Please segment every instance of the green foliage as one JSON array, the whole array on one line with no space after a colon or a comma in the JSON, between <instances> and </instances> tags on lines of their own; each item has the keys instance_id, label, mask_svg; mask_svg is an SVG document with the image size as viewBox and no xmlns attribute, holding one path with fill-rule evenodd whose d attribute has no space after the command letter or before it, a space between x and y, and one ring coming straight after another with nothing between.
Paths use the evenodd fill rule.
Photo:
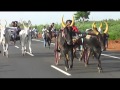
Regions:
<instances>
[{"instance_id":1,"label":"green foliage","mask_svg":"<svg viewBox=\"0 0 120 90\"><path fill-rule=\"evenodd\" d=\"M78 21L82 18L83 22L85 19L89 19L90 11L78 11L74 14L75 16L75 20L79 20Z\"/></svg>"},{"instance_id":2,"label":"green foliage","mask_svg":"<svg viewBox=\"0 0 120 90\"><path fill-rule=\"evenodd\" d=\"M55 23L55 27L58 31L61 27L61 25L57 23L56 25Z\"/></svg>"}]
</instances>

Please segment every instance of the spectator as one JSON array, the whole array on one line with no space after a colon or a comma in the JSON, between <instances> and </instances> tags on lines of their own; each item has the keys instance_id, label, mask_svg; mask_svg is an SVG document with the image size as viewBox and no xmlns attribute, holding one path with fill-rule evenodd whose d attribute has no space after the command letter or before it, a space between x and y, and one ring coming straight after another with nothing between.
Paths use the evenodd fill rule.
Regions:
<instances>
[{"instance_id":1,"label":"spectator","mask_svg":"<svg viewBox=\"0 0 120 90\"><path fill-rule=\"evenodd\" d=\"M42 32L42 37L44 40L44 47L46 47L46 39L45 41L46 37L45 35L47 31L46 26L44 26L42 30L43 34Z\"/></svg>"}]
</instances>

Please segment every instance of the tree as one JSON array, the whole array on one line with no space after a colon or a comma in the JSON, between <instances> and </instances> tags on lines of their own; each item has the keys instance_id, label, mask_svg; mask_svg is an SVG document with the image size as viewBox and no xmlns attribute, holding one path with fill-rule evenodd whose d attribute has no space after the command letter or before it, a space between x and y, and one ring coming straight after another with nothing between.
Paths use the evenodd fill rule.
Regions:
<instances>
[{"instance_id":1,"label":"tree","mask_svg":"<svg viewBox=\"0 0 120 90\"><path fill-rule=\"evenodd\" d=\"M74 14L75 16L75 20L76 20L80 21L82 19L84 23L85 19L89 19L90 11L78 11Z\"/></svg>"}]
</instances>

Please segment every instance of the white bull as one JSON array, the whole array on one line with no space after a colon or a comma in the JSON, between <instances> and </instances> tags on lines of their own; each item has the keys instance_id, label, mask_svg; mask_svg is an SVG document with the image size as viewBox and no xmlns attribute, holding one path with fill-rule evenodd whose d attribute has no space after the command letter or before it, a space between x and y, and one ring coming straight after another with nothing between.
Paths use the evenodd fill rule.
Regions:
<instances>
[{"instance_id":1,"label":"white bull","mask_svg":"<svg viewBox=\"0 0 120 90\"><path fill-rule=\"evenodd\" d=\"M20 34L20 40L22 48L22 55L24 56L27 50L26 46L28 42L29 46L29 53L33 54L32 53L31 44L32 37L31 36L31 32L30 28L31 24L29 25L28 26L28 27L25 26L23 22L22 22L24 29L20 31L19 36Z\"/></svg>"},{"instance_id":2,"label":"white bull","mask_svg":"<svg viewBox=\"0 0 120 90\"><path fill-rule=\"evenodd\" d=\"M11 36L11 31L9 27L6 27L7 23L7 21L5 19L6 24L4 26L0 20L0 34L1 32L0 36L1 34L0 40L0 44L2 44L3 48L3 56L9 57L8 56L8 52L9 44Z\"/></svg>"}]
</instances>

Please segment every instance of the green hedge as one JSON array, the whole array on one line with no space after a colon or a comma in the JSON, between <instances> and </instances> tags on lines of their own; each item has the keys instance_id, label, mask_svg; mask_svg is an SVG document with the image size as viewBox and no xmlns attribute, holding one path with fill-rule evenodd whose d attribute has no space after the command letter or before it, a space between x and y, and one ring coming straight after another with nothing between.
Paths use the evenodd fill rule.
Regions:
<instances>
[{"instance_id":1,"label":"green hedge","mask_svg":"<svg viewBox=\"0 0 120 90\"><path fill-rule=\"evenodd\" d=\"M110 38L108 39L113 40L120 39L120 20L114 20L110 19L108 20L107 20L109 27L109 33L108 31ZM82 23L84 22L76 22L76 26L77 26L79 30L84 31L89 28L91 28L93 22L92 21L88 21L86 22ZM44 25L38 25L37 28L39 31L40 32L41 32ZM61 28L61 24L57 24L59 23L55 24L56 29L59 30ZM96 21L96 26L99 27L99 26L101 22L102 21ZM105 23L103 23L103 30L105 30Z\"/></svg>"}]
</instances>

